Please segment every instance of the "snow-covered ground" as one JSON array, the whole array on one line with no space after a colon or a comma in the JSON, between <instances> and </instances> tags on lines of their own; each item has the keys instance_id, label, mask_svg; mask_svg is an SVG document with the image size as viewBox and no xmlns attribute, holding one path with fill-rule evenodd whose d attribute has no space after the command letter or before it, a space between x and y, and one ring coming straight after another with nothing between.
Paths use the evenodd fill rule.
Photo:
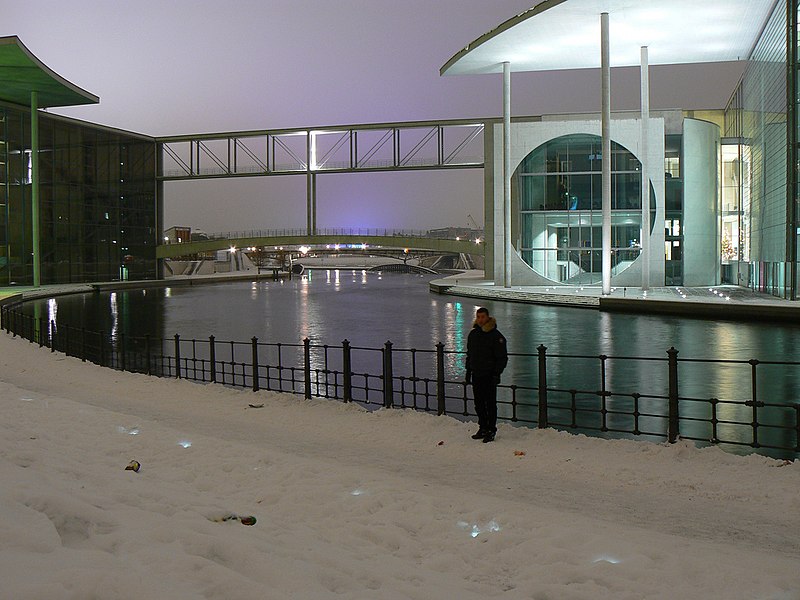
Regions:
<instances>
[{"instance_id":1,"label":"snow-covered ground","mask_svg":"<svg viewBox=\"0 0 800 600\"><path fill-rule=\"evenodd\" d=\"M447 418L398 410L367 412L354 405L147 377L98 368L0 333L0 599L169 599L465 599L493 597L545 599L800 599L800 465L757 456L742 457L680 443L671 446L631 441L609 441L502 425L496 443L482 444L468 438L476 427ZM255 526L218 519L232 513L257 517ZM139 472L124 469L133 458L142 464Z\"/></svg>"}]
</instances>

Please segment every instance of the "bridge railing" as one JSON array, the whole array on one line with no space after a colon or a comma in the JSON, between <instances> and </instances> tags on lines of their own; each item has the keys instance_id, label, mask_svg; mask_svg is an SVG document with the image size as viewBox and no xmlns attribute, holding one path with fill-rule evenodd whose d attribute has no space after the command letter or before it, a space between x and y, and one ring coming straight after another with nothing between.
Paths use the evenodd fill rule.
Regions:
<instances>
[{"instance_id":1,"label":"bridge railing","mask_svg":"<svg viewBox=\"0 0 800 600\"><path fill-rule=\"evenodd\" d=\"M320 236L348 236L405 237L435 239L465 239L472 237L482 239L482 232L470 231L471 235L461 236L455 233L456 227L450 232L443 230L422 230L387 228L323 228L316 230L315 235ZM168 244L186 243L209 240L227 239L231 240L264 237L308 237L308 229L260 229L258 230L244 230L208 233L204 233L202 238L180 242L164 242Z\"/></svg>"},{"instance_id":2,"label":"bridge railing","mask_svg":"<svg viewBox=\"0 0 800 600\"><path fill-rule=\"evenodd\" d=\"M800 362L679 358L679 351L671 347L660 357L549 354L543 344L533 353L513 353L508 356L516 381L504 381L498 388L498 419L540 428L552 428L605 437L638 437L654 441L686 439L700 443L752 448L761 453L790 459L800 457L800 404L796 399L759 387L775 376L787 381L800 375ZM358 403L369 408L406 408L466 419L475 416L464 376L464 353L439 344L433 349L396 348L390 341L378 348L354 346L347 340L334 346L305 339L296 343L265 342L253 336L249 341L217 340L213 335L206 339L139 337L89 330L61 322L36 319L20 302L0 306L0 326L9 334L22 337L37 345L107 367L150 375L303 395ZM734 371L751 385L728 389L728 397L706 395L709 372L725 377ZM616 373L646 373L636 381Z\"/></svg>"}]
</instances>

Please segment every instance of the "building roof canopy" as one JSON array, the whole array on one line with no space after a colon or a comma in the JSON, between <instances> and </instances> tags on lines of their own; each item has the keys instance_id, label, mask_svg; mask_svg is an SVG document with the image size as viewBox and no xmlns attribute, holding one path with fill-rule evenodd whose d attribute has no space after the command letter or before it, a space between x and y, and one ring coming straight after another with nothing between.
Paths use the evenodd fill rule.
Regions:
<instances>
[{"instance_id":1,"label":"building roof canopy","mask_svg":"<svg viewBox=\"0 0 800 600\"><path fill-rule=\"evenodd\" d=\"M99 98L66 80L50 69L28 50L16 36L0 37L0 100L16 104L28 106L31 104L31 92L37 92L37 105L41 108L99 103Z\"/></svg>"},{"instance_id":2,"label":"building roof canopy","mask_svg":"<svg viewBox=\"0 0 800 600\"><path fill-rule=\"evenodd\" d=\"M542 71L600 67L600 14L609 12L610 66L631 66L640 64L640 47L648 46L649 64L673 64L747 60L775 4L775 0L720 0L705 2L693 0L546 0L510 19L474 41L451 58L439 71L443 75L491 73L502 71L502 63L508 61L512 71Z\"/></svg>"}]
</instances>

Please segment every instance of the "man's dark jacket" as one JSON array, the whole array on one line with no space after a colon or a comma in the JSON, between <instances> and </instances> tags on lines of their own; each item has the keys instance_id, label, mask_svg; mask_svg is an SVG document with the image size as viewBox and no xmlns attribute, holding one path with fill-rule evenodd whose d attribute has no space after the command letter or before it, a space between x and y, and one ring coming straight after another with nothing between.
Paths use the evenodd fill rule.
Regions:
<instances>
[{"instance_id":1,"label":"man's dark jacket","mask_svg":"<svg viewBox=\"0 0 800 600\"><path fill-rule=\"evenodd\" d=\"M492 317L481 327L476 323L468 336L467 347L466 370L474 377L483 377L492 376L498 378L503 371L507 364L507 357L506 340L496 327L496 320Z\"/></svg>"}]
</instances>

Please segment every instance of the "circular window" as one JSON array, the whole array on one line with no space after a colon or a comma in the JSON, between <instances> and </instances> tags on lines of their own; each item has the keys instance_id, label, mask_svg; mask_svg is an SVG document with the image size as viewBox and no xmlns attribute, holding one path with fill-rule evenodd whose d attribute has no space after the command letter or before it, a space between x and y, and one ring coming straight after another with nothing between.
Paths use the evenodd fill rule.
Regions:
<instances>
[{"instance_id":1,"label":"circular window","mask_svg":"<svg viewBox=\"0 0 800 600\"><path fill-rule=\"evenodd\" d=\"M574 134L553 139L535 149L522 161L512 177L512 203L517 207L518 221L517 227L519 250L524 261L537 273L555 282L577 285L600 283L602 279L602 138L589 134ZM639 257L641 250L641 164L631 151L612 141L611 167L612 171L612 277L625 270ZM651 232L655 219L655 192L650 184Z\"/></svg>"}]
</instances>

